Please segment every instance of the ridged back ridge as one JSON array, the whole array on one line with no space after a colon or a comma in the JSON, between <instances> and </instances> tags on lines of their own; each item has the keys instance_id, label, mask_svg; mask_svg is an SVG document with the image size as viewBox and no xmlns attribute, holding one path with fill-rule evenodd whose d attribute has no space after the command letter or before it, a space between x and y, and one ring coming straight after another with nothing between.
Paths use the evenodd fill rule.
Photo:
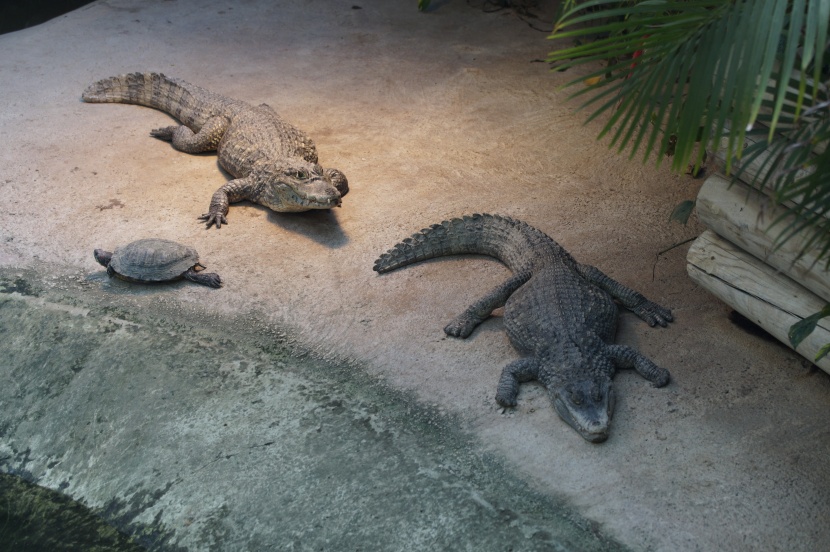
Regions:
<instances>
[{"instance_id":1,"label":"ridged back ridge","mask_svg":"<svg viewBox=\"0 0 830 552\"><path fill-rule=\"evenodd\" d=\"M557 248L567 255L555 242L543 233L523 222L505 216L486 214L474 214L436 224L424 229L399 243L376 260L374 270L380 273L388 272L427 259L458 254L483 254L498 259L515 272L531 269L535 263L540 260L538 248L544 244Z\"/></svg>"},{"instance_id":2,"label":"ridged back ridge","mask_svg":"<svg viewBox=\"0 0 830 552\"><path fill-rule=\"evenodd\" d=\"M160 73L140 73L136 72L103 79L92 84L83 92L82 99L87 102L96 103L124 103L140 105L161 110L171 115L187 126L200 128L208 118L219 113L230 100L194 85L166 77Z\"/></svg>"}]
</instances>

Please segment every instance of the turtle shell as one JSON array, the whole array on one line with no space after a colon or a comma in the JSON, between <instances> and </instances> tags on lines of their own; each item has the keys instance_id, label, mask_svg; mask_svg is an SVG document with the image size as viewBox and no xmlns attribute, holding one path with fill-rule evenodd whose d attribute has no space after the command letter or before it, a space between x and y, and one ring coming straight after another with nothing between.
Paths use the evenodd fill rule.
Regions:
<instances>
[{"instance_id":1,"label":"turtle shell","mask_svg":"<svg viewBox=\"0 0 830 552\"><path fill-rule=\"evenodd\" d=\"M198 264L198 254L194 248L168 240L160 239L142 239L118 248L114 252L109 266L114 270L117 275L129 280L141 282L160 282L174 280L180 278L184 273Z\"/></svg>"}]
</instances>

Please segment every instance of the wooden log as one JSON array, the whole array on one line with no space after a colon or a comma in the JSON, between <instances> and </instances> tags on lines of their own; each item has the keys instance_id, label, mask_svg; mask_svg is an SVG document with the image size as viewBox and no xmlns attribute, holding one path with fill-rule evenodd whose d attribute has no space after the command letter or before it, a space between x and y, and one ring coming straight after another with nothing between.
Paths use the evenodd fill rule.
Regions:
<instances>
[{"instance_id":1,"label":"wooden log","mask_svg":"<svg viewBox=\"0 0 830 552\"><path fill-rule=\"evenodd\" d=\"M697 217L703 224L742 249L764 262L781 271L826 301L830 303L830 273L825 269L825 261L817 262L816 250L809 250L801 257L797 258L813 229L806 229L799 235L785 242L775 249L775 237L794 217L784 206L775 207L765 195L739 182L730 185L730 181L721 175L712 175L705 181L699 192L696 204ZM769 226L782 214L788 219L769 231Z\"/></svg>"},{"instance_id":2,"label":"wooden log","mask_svg":"<svg viewBox=\"0 0 830 552\"><path fill-rule=\"evenodd\" d=\"M760 261L708 229L692 245L687 255L687 270L690 278L752 321L760 326L787 346L791 347L787 335L790 326L823 308L825 301L786 276ZM823 319L812 333L795 350L830 374L830 356L814 361L816 355L822 346L830 341L830 320Z\"/></svg>"}]
</instances>

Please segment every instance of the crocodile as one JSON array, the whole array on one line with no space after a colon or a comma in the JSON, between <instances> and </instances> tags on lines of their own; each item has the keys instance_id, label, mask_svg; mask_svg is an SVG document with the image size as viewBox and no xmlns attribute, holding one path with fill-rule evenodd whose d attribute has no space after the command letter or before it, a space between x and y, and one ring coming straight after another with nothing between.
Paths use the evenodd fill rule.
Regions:
<instances>
[{"instance_id":1,"label":"crocodile","mask_svg":"<svg viewBox=\"0 0 830 552\"><path fill-rule=\"evenodd\" d=\"M499 260L511 270L512 276L473 304L449 323L443 330L449 336L465 338L497 308L504 306L503 321L510 341L523 357L504 366L497 388L496 402L503 407L516 407L520 383L536 380L543 384L559 416L589 442L601 442L607 440L615 401L612 378L617 368L633 368L656 387L668 385L670 374L633 348L614 343L618 313L617 301L652 326L665 326L674 319L670 310L647 299L639 293L612 279L595 267L579 263L558 243L541 231L521 221L500 215L474 214L432 225L397 244L375 261L374 270L381 274L427 259L456 254L483 254Z\"/></svg>"},{"instance_id":2,"label":"crocodile","mask_svg":"<svg viewBox=\"0 0 830 552\"><path fill-rule=\"evenodd\" d=\"M213 194L208 212L199 217L209 229L214 223L217 229L226 223L230 203L246 200L262 205L276 212L297 212L315 209L328 209L341 205L341 199L348 191L348 182L344 174L335 168L324 169L319 165L315 144L306 134L285 121L267 103L256 106L211 92L200 87L157 73L140 73L136 72L103 79L92 84L82 94L83 101L97 103L130 103L158 109L177 119L182 125L155 129L150 132L152 137L171 142L175 149L188 153L217 151L219 165L234 177Z\"/></svg>"}]
</instances>

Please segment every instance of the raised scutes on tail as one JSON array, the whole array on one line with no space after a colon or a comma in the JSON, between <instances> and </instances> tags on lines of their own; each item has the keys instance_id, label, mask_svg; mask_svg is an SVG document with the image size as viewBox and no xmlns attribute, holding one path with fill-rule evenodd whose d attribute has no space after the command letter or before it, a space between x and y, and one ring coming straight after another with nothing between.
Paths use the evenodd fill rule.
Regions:
<instances>
[{"instance_id":1,"label":"raised scutes on tail","mask_svg":"<svg viewBox=\"0 0 830 552\"><path fill-rule=\"evenodd\" d=\"M505 408L517 405L520 383L536 379L545 386L560 417L588 441L597 443L607 440L615 401L611 380L617 368L632 368L659 388L671 379L668 372L631 347L614 344L618 302L652 325L666 326L673 318L670 310L650 301L637 292L615 281L594 267L576 262L566 250L544 233L521 221L499 215L475 214L434 224L395 245L375 261L374 270L382 274L430 258L467 253L488 255L503 262L514 273L509 279L486 294L449 323L444 330L449 336L466 337L497 308L504 306L504 324L511 342L523 356L504 367L497 388L496 401Z\"/></svg>"},{"instance_id":2,"label":"raised scutes on tail","mask_svg":"<svg viewBox=\"0 0 830 552\"><path fill-rule=\"evenodd\" d=\"M103 79L90 85L82 95L83 101L97 103L130 103L154 108L166 112L183 124L152 130L151 136L171 142L174 148L187 153L217 152L220 165L234 177L214 193L210 202L208 212L199 217L208 227L226 224L230 204L246 200L262 205L276 212L296 212L317 209L329 209L339 206L349 189L347 177L337 169L321 167L317 162L317 153L313 141L301 131L283 120L275 111L265 104L255 107L244 102L213 93L194 85L156 73L141 73L137 72Z\"/></svg>"}]
</instances>

